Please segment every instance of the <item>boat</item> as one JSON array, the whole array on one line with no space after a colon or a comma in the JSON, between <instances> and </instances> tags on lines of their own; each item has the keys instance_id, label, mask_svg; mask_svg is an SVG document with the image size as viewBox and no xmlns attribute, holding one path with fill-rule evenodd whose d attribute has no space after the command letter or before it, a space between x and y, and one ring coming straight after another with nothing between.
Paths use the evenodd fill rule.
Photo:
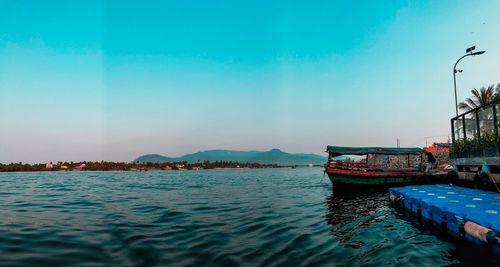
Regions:
<instances>
[{"instance_id":1,"label":"boat","mask_svg":"<svg viewBox=\"0 0 500 267\"><path fill-rule=\"evenodd\" d=\"M422 167L423 158L425 150L418 148L369 147L352 147L328 146L326 151L329 155L327 164L325 164L325 171L332 183L336 186L387 186L417 184L422 184L445 183L449 182L447 171L434 169L429 172L425 172ZM389 155L399 159L399 163L404 162L404 167L400 166L396 167L392 166L388 163L383 166L377 164L377 157L388 158ZM341 156L347 156L345 155L360 157L365 156L365 159L357 160L337 160Z\"/></svg>"}]
</instances>

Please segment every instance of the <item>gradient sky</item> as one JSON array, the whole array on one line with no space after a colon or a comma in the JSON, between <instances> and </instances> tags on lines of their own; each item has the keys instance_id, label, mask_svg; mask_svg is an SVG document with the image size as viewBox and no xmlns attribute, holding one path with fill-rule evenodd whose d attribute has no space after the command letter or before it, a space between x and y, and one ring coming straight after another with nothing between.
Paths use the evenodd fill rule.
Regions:
<instances>
[{"instance_id":1,"label":"gradient sky","mask_svg":"<svg viewBox=\"0 0 500 267\"><path fill-rule=\"evenodd\" d=\"M459 100L468 97L471 89L500 82L500 1L356 1L36 1L0 0L0 162L31 162L95 160L131 161L140 154L153 153L175 156L208 149L268 150L276 147L289 152L309 152L322 154L327 144L395 146L398 137L402 146L424 146L426 136L450 135L449 120L454 114L452 66L471 44L488 53L464 59L459 65L464 71L458 77Z\"/></svg>"}]
</instances>

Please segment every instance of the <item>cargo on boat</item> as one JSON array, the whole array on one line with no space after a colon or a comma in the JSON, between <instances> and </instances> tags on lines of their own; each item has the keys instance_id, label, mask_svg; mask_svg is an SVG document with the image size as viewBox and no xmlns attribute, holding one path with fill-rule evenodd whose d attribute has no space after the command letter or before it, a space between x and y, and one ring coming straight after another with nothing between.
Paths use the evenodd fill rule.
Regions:
<instances>
[{"instance_id":1,"label":"cargo on boat","mask_svg":"<svg viewBox=\"0 0 500 267\"><path fill-rule=\"evenodd\" d=\"M325 166L325 171L332 183L338 186L383 186L413 184L440 183L447 182L448 177L447 172L435 170L425 171L422 163L424 150L420 148L402 148L380 147L350 147L328 146L326 151L329 155L327 164ZM338 157L349 155L360 157L365 156L365 158L358 161L354 160L338 160ZM396 157L399 164L391 164L390 157Z\"/></svg>"},{"instance_id":2,"label":"cargo on boat","mask_svg":"<svg viewBox=\"0 0 500 267\"><path fill-rule=\"evenodd\" d=\"M448 233L455 237L467 239L477 244L490 246L496 253L500 252L500 246L498 236L500 236L500 194L491 192L448 185L421 185L419 186L411 186L392 188L389 189L389 197L392 203L407 210L411 213L424 219L440 227Z\"/></svg>"}]
</instances>

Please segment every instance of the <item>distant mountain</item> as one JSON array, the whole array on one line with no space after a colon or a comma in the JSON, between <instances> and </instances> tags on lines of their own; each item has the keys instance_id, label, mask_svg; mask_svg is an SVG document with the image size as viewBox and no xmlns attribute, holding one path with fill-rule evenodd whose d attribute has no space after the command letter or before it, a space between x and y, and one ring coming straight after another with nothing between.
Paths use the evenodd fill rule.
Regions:
<instances>
[{"instance_id":1,"label":"distant mountain","mask_svg":"<svg viewBox=\"0 0 500 267\"><path fill-rule=\"evenodd\" d=\"M155 163L176 162L181 162L185 161L192 163L207 161L213 162L216 161L229 161L245 163L275 164L282 165L293 165L322 164L326 163L327 158L316 154L292 153L287 153L277 149L273 149L269 151L246 151L224 150L211 150L199 152L182 156L183 157L168 157L156 154L149 154L138 157L134 162L142 163L151 162Z\"/></svg>"}]
</instances>

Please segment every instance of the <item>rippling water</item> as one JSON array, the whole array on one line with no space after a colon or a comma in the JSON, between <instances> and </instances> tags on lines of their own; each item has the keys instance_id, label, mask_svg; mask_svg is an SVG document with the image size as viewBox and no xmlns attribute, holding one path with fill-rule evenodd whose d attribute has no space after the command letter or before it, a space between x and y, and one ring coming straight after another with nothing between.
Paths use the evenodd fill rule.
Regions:
<instances>
[{"instance_id":1,"label":"rippling water","mask_svg":"<svg viewBox=\"0 0 500 267\"><path fill-rule=\"evenodd\" d=\"M475 263L491 256L476 248L440 237L410 218L400 214L389 205L386 191L365 191L361 193L333 192L331 184L319 168L304 169L267 169L146 172L66 172L44 173L0 173L0 265L5 266L284 266L322 266L372 264L377 265L387 264L422 265L430 266Z\"/></svg>"}]
</instances>

